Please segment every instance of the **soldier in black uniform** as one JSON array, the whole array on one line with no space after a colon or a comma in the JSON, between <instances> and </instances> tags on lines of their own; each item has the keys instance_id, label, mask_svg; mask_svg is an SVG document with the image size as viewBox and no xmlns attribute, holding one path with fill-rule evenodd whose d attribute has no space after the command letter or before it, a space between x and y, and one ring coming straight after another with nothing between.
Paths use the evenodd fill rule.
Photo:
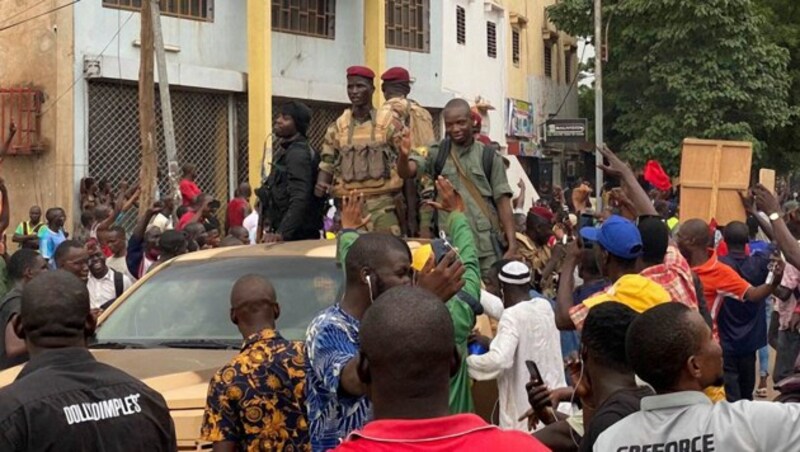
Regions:
<instances>
[{"instance_id":1,"label":"soldier in black uniform","mask_svg":"<svg viewBox=\"0 0 800 452\"><path fill-rule=\"evenodd\" d=\"M97 362L87 348L86 338L93 334L97 323L90 313L89 294L84 283L67 271L59 270L38 275L23 289L21 314L13 320L17 335L25 340L30 360L13 383L0 391L0 451L177 451L174 425L163 397L140 381L116 368Z\"/></svg>"}]
</instances>

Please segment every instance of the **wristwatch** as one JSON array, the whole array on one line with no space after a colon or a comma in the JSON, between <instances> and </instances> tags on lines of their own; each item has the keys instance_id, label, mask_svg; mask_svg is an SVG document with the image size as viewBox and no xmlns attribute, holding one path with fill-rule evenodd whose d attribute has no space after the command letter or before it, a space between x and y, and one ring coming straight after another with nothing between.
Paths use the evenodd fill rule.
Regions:
<instances>
[{"instance_id":1,"label":"wristwatch","mask_svg":"<svg viewBox=\"0 0 800 452\"><path fill-rule=\"evenodd\" d=\"M774 212L768 216L769 220L773 222L778 220L780 218L780 214L778 212Z\"/></svg>"}]
</instances>

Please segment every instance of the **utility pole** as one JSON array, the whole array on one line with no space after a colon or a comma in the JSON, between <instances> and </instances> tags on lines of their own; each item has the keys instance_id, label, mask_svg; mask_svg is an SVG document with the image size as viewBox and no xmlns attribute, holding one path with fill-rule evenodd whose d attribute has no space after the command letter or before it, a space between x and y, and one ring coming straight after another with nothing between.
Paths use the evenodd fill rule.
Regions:
<instances>
[{"instance_id":1,"label":"utility pole","mask_svg":"<svg viewBox=\"0 0 800 452\"><path fill-rule=\"evenodd\" d=\"M595 58L595 144L596 147L595 152L596 165L603 164L603 157L599 150L604 146L603 127L603 99L602 76L603 50L602 23L602 0L594 0L594 36ZM602 208L602 200L603 172L599 167L596 167L596 208L599 212Z\"/></svg>"},{"instance_id":2,"label":"utility pole","mask_svg":"<svg viewBox=\"0 0 800 452\"><path fill-rule=\"evenodd\" d=\"M173 198L175 207L180 205L181 201L179 188L177 150L171 102L165 49L160 17L159 0L151 0L152 25L159 80L159 88L165 146L168 165L169 191L167 195Z\"/></svg>"},{"instance_id":3,"label":"utility pole","mask_svg":"<svg viewBox=\"0 0 800 452\"><path fill-rule=\"evenodd\" d=\"M152 205L154 196L154 183L157 177L157 156L155 150L154 61L154 40L152 22L151 5L150 1L143 1L141 8L141 45L139 83L138 87L139 95L139 118L141 149L141 163L139 179L140 194L139 199L139 218L144 216L148 208Z\"/></svg>"}]
</instances>

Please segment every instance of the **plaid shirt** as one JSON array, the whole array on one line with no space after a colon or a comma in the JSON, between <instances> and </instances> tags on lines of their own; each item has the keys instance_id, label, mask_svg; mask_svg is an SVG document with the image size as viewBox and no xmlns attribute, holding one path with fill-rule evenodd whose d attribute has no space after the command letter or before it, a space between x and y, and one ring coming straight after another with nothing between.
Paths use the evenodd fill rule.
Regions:
<instances>
[{"instance_id":1,"label":"plaid shirt","mask_svg":"<svg viewBox=\"0 0 800 452\"><path fill-rule=\"evenodd\" d=\"M661 285L670 295L673 301L682 303L693 309L698 309L698 301L692 276L691 268L686 260L680 253L676 246L670 245L668 248L667 253L662 264L647 268L639 274L648 278Z\"/></svg>"}]
</instances>

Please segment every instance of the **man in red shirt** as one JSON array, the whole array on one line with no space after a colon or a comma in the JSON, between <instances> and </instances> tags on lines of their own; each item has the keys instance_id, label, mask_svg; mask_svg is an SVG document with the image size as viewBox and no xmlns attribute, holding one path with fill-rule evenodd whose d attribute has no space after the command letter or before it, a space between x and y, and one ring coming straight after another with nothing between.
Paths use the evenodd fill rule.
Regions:
<instances>
[{"instance_id":1,"label":"man in red shirt","mask_svg":"<svg viewBox=\"0 0 800 452\"><path fill-rule=\"evenodd\" d=\"M226 219L226 232L230 232L231 228L237 227L241 227L245 218L250 214L251 210L249 200L252 194L252 190L249 184L243 181L238 187L234 198L228 203Z\"/></svg>"},{"instance_id":2,"label":"man in red shirt","mask_svg":"<svg viewBox=\"0 0 800 452\"><path fill-rule=\"evenodd\" d=\"M182 197L182 206L190 206L194 202L196 197L201 193L201 191L194 181L196 176L196 167L192 164L185 164L182 169L182 178L179 185L179 189Z\"/></svg>"},{"instance_id":3,"label":"man in red shirt","mask_svg":"<svg viewBox=\"0 0 800 452\"><path fill-rule=\"evenodd\" d=\"M361 342L357 368L358 374L373 404L373 420L362 429L352 433L335 451L368 451L373 452L418 450L435 451L481 451L498 450L539 452L550 450L530 435L516 431L505 431L487 423L475 414L449 415L449 379L459 368L460 358L456 349L452 321L444 304L427 291L412 287L396 287L382 294L366 312L360 325L359 337Z\"/></svg>"},{"instance_id":4,"label":"man in red shirt","mask_svg":"<svg viewBox=\"0 0 800 452\"><path fill-rule=\"evenodd\" d=\"M196 196L195 200L191 207L180 217L178 225L176 229L181 232L188 224L197 222L202 224L214 214L211 205L214 200L210 195L200 193L200 194Z\"/></svg>"},{"instance_id":5,"label":"man in red shirt","mask_svg":"<svg viewBox=\"0 0 800 452\"><path fill-rule=\"evenodd\" d=\"M692 219L683 224L677 234L677 240L680 250L702 282L704 295L712 318L712 329L714 336L718 341L717 316L726 296L741 301L759 302L771 294L780 284L784 266L782 261L778 263L772 283L754 287L741 277L734 269L719 261L711 246L711 239L708 226L702 219Z\"/></svg>"}]
</instances>

